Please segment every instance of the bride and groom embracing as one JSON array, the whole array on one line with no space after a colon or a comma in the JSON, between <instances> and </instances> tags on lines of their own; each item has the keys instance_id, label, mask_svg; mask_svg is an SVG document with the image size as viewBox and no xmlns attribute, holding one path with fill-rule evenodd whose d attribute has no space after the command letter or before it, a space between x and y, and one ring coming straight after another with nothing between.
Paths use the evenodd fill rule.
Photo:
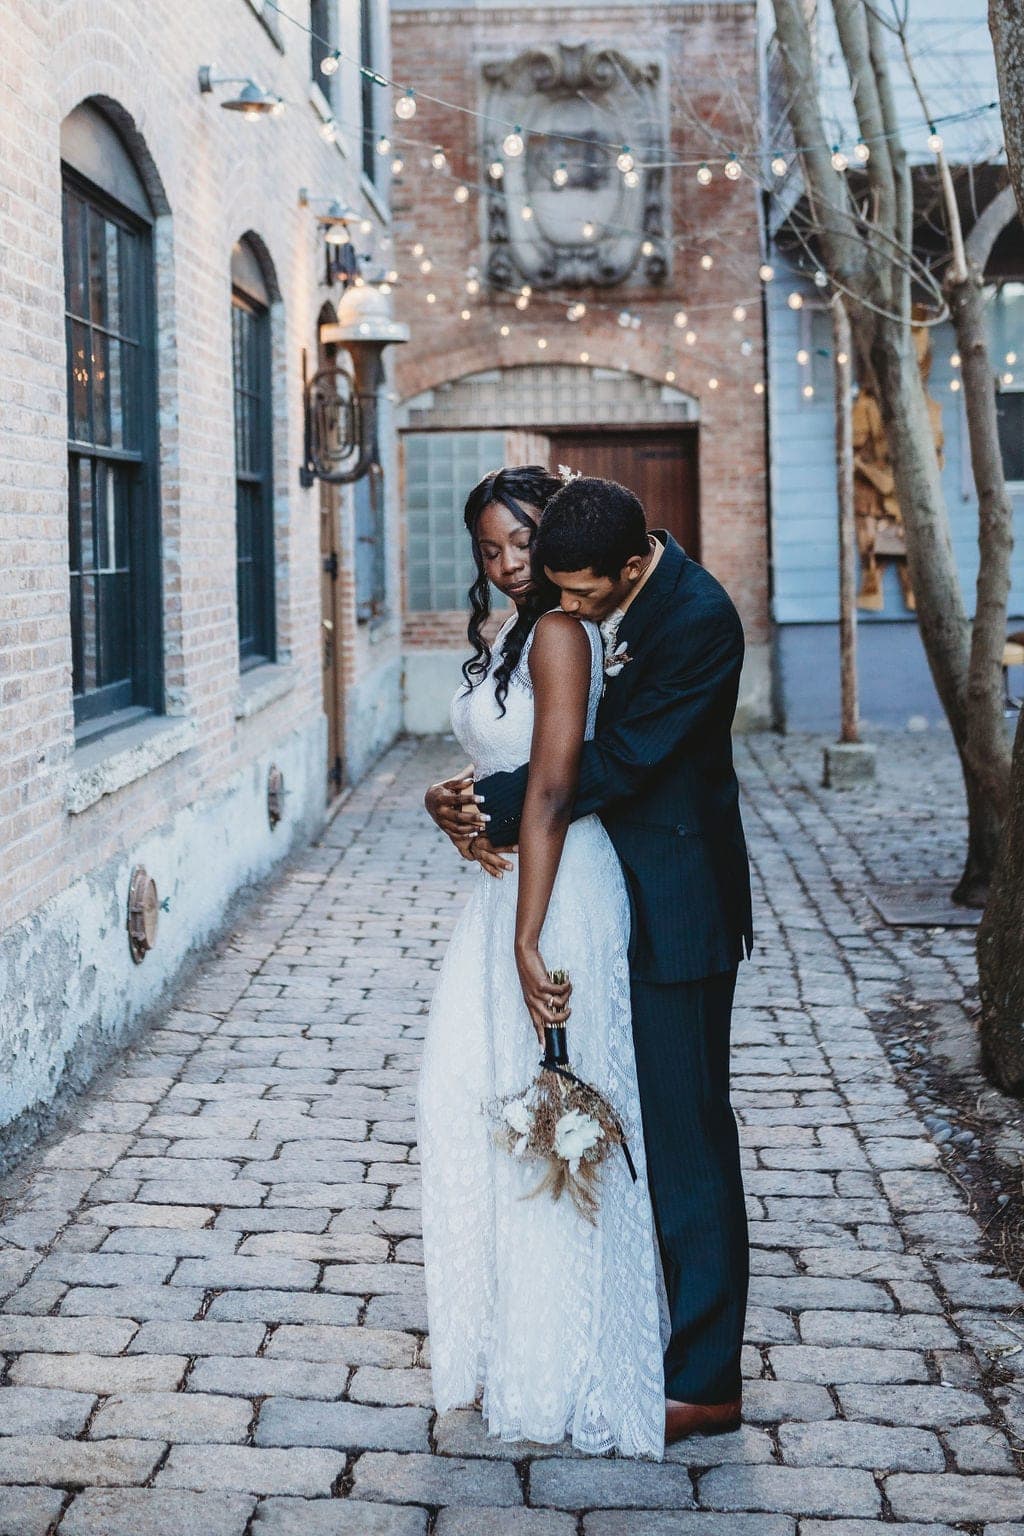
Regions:
<instances>
[{"instance_id":1,"label":"bride and groom embracing","mask_svg":"<svg viewBox=\"0 0 1024 1536\"><path fill-rule=\"evenodd\" d=\"M664 531L649 533L640 500L616 482L524 466L492 471L469 493L464 514L478 574L470 593L472 655L452 707L452 728L474 768L428 789L424 803L435 821L481 872L450 939L431 1006L417 1100L432 1381L438 1411L478 1403L491 1436L556 1444L568 1434L577 1450L662 1458L666 1441L736 1428L741 1418L740 1358L748 1283L748 1240L736 1125L729 1098L729 1028L737 965L751 944L750 885L730 738L743 652L741 621L723 588ZM537 1167L498 1148L487 1107L524 1091L535 1076L546 1027L566 1023L572 1068L615 1107L633 1155L601 1164L598 1213L589 1222L569 1200L537 1197ZM514 608L491 644L484 637L493 586Z\"/></svg>"}]
</instances>

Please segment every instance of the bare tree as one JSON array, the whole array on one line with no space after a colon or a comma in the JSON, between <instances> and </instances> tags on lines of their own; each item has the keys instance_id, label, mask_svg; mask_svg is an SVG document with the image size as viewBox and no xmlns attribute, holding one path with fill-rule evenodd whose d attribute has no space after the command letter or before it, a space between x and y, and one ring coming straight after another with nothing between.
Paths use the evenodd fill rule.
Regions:
<instances>
[{"instance_id":1,"label":"bare tree","mask_svg":"<svg viewBox=\"0 0 1024 1536\"><path fill-rule=\"evenodd\" d=\"M979 931L977 949L981 998L981 1044L983 1065L991 1078L1007 1092L1024 1095L1024 968L1021 937L1024 932L1024 709L1019 717L1011 771L1008 811L1002 848L994 873L990 897ZM1006 150L1019 216L1024 223L1024 6L1020 0L990 0L989 19L996 59Z\"/></svg>"},{"instance_id":2,"label":"bare tree","mask_svg":"<svg viewBox=\"0 0 1024 1536\"><path fill-rule=\"evenodd\" d=\"M1005 584L1008 556L998 512L986 517L981 530L986 581L973 641L953 551L949 520L911 325L912 276L928 278L912 249L913 207L909 169L899 133L887 53L888 29L868 0L833 0L833 10L861 137L870 147L866 198L858 205L846 174L833 166L823 119L814 47L804 0L773 0L777 39L787 83L787 112L800 155L814 239L829 278L848 299L860 370L874 381L891 453L922 640L936 689L951 727L963 771L968 808L968 844L965 868L953 896L967 905L983 905L1002 831L1009 766L999 688L1002 645L1005 639L1005 591L1000 615L998 594ZM963 306L972 355L972 388L984 364L984 332L972 328L980 315L980 290L977 307ZM966 296L978 287L964 260L958 281ZM995 482L997 462L985 451L982 482ZM991 427L996 417L991 375L981 391L991 397Z\"/></svg>"}]
</instances>

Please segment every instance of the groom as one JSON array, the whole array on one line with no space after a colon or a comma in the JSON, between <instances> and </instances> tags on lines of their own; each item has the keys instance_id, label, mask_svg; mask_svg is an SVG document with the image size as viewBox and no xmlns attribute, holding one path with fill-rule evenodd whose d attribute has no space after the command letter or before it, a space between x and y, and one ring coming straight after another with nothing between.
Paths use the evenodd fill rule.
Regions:
<instances>
[{"instance_id":1,"label":"groom","mask_svg":"<svg viewBox=\"0 0 1024 1536\"><path fill-rule=\"evenodd\" d=\"M598 623L604 640L606 681L594 739L584 745L573 817L598 812L623 865L633 910L630 952L632 1017L651 1194L669 1301L672 1334L665 1353L666 1439L731 1430L741 1421L740 1361L749 1274L748 1239L736 1125L729 1099L729 1030L738 961L752 944L749 872L731 749L731 731L744 647L740 618L724 589L663 530L648 534L642 503L626 488L604 479L576 477L549 500L536 535L535 560L560 589L563 611ZM528 771L527 765L479 780L462 813L467 825L477 825L482 801L488 840L495 848L516 843Z\"/></svg>"}]
</instances>

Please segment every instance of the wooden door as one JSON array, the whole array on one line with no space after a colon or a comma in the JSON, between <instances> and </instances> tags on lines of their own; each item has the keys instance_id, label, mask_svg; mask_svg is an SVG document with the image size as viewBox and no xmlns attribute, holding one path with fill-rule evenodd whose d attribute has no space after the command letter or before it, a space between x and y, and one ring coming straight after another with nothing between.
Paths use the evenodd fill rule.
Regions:
<instances>
[{"instance_id":1,"label":"wooden door","mask_svg":"<svg viewBox=\"0 0 1024 1536\"><path fill-rule=\"evenodd\" d=\"M697 429L687 427L667 429L612 429L551 431L550 467L561 463L586 474L614 480L634 491L644 506L649 527L665 527L695 560L700 557L700 528L698 482Z\"/></svg>"}]
</instances>

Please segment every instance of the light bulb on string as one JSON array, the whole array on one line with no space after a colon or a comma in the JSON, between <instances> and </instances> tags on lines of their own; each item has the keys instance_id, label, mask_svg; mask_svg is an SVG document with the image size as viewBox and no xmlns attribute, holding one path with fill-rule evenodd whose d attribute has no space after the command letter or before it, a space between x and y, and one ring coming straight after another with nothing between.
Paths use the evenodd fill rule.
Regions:
<instances>
[{"instance_id":1,"label":"light bulb on string","mask_svg":"<svg viewBox=\"0 0 1024 1536\"><path fill-rule=\"evenodd\" d=\"M524 144L521 127L517 124L512 131L506 135L502 143L503 152L510 158L515 158L523 154Z\"/></svg>"},{"instance_id":2,"label":"light bulb on string","mask_svg":"<svg viewBox=\"0 0 1024 1536\"><path fill-rule=\"evenodd\" d=\"M667 383L673 383L677 377L675 370L671 369L667 369L664 376Z\"/></svg>"},{"instance_id":3,"label":"light bulb on string","mask_svg":"<svg viewBox=\"0 0 1024 1536\"><path fill-rule=\"evenodd\" d=\"M775 177L782 178L788 173L789 166L786 158L780 155L774 155L770 162L770 168Z\"/></svg>"},{"instance_id":4,"label":"light bulb on string","mask_svg":"<svg viewBox=\"0 0 1024 1536\"><path fill-rule=\"evenodd\" d=\"M335 48L321 60L320 66L320 70L322 74L329 77L337 73L340 66L341 59L340 52Z\"/></svg>"},{"instance_id":5,"label":"light bulb on string","mask_svg":"<svg viewBox=\"0 0 1024 1536\"><path fill-rule=\"evenodd\" d=\"M397 98L394 104L394 110L395 116L404 121L410 121L415 115L417 106L413 89L409 87L405 93Z\"/></svg>"},{"instance_id":6,"label":"light bulb on string","mask_svg":"<svg viewBox=\"0 0 1024 1536\"><path fill-rule=\"evenodd\" d=\"M567 319L571 322L576 322L584 317L586 310L586 305L581 301L577 301L570 305L567 311Z\"/></svg>"},{"instance_id":7,"label":"light bulb on string","mask_svg":"<svg viewBox=\"0 0 1024 1536\"><path fill-rule=\"evenodd\" d=\"M805 399L809 399L813 398L815 392L814 390L814 386L810 384L803 385L802 394Z\"/></svg>"},{"instance_id":8,"label":"light bulb on string","mask_svg":"<svg viewBox=\"0 0 1024 1536\"><path fill-rule=\"evenodd\" d=\"M579 355L580 361L583 363L588 363L590 359L590 355L588 351L581 351Z\"/></svg>"},{"instance_id":9,"label":"light bulb on string","mask_svg":"<svg viewBox=\"0 0 1024 1536\"><path fill-rule=\"evenodd\" d=\"M683 329L686 327L688 318L687 312L680 310L673 315L673 323L676 328Z\"/></svg>"},{"instance_id":10,"label":"light bulb on string","mask_svg":"<svg viewBox=\"0 0 1024 1536\"><path fill-rule=\"evenodd\" d=\"M627 145L623 145L620 152L617 157L616 164L619 171L625 173L633 169L635 164L634 158Z\"/></svg>"},{"instance_id":11,"label":"light bulb on string","mask_svg":"<svg viewBox=\"0 0 1024 1536\"><path fill-rule=\"evenodd\" d=\"M957 351L951 354L949 361L951 367L955 369L961 367L961 360L960 355Z\"/></svg>"},{"instance_id":12,"label":"light bulb on string","mask_svg":"<svg viewBox=\"0 0 1024 1536\"><path fill-rule=\"evenodd\" d=\"M390 139L385 135L380 135L376 142L376 152L382 156L388 154L392 148Z\"/></svg>"},{"instance_id":13,"label":"light bulb on string","mask_svg":"<svg viewBox=\"0 0 1024 1536\"><path fill-rule=\"evenodd\" d=\"M753 384L753 392L758 396L763 396L765 389L764 381L759 380Z\"/></svg>"},{"instance_id":14,"label":"light bulb on string","mask_svg":"<svg viewBox=\"0 0 1024 1536\"><path fill-rule=\"evenodd\" d=\"M523 284L520 288L520 294L528 298L532 295L532 287L528 284Z\"/></svg>"},{"instance_id":15,"label":"light bulb on string","mask_svg":"<svg viewBox=\"0 0 1024 1536\"><path fill-rule=\"evenodd\" d=\"M649 256L653 254L654 250L654 245L652 241L648 239L642 242L641 249L641 253L645 256Z\"/></svg>"},{"instance_id":16,"label":"light bulb on string","mask_svg":"<svg viewBox=\"0 0 1024 1536\"><path fill-rule=\"evenodd\" d=\"M595 234L595 226L591 221L585 221L581 227L581 233L583 238L588 240L593 238Z\"/></svg>"},{"instance_id":17,"label":"light bulb on string","mask_svg":"<svg viewBox=\"0 0 1024 1536\"><path fill-rule=\"evenodd\" d=\"M429 258L425 258L419 262L419 269L422 274L427 275L432 269L432 262Z\"/></svg>"},{"instance_id":18,"label":"light bulb on string","mask_svg":"<svg viewBox=\"0 0 1024 1536\"><path fill-rule=\"evenodd\" d=\"M642 322L640 314L634 314L631 316L630 325L631 329L636 330L640 329Z\"/></svg>"},{"instance_id":19,"label":"light bulb on string","mask_svg":"<svg viewBox=\"0 0 1024 1536\"><path fill-rule=\"evenodd\" d=\"M488 174L492 180L499 180L503 177L504 171L503 163L499 160L494 160L489 164Z\"/></svg>"},{"instance_id":20,"label":"light bulb on string","mask_svg":"<svg viewBox=\"0 0 1024 1536\"><path fill-rule=\"evenodd\" d=\"M735 181L739 180L742 174L742 169L740 163L735 154L732 154L726 161L724 168L724 174L730 180Z\"/></svg>"},{"instance_id":21,"label":"light bulb on string","mask_svg":"<svg viewBox=\"0 0 1024 1536\"><path fill-rule=\"evenodd\" d=\"M803 295L797 291L793 291L788 295L787 302L789 308L795 311L802 309L804 302Z\"/></svg>"},{"instance_id":22,"label":"light bulb on string","mask_svg":"<svg viewBox=\"0 0 1024 1536\"><path fill-rule=\"evenodd\" d=\"M453 196L456 203L463 204L467 202L470 194L467 186L460 184L454 191Z\"/></svg>"},{"instance_id":23,"label":"light bulb on string","mask_svg":"<svg viewBox=\"0 0 1024 1536\"><path fill-rule=\"evenodd\" d=\"M466 292L474 297L480 291L480 284L477 278L469 278L465 283Z\"/></svg>"},{"instance_id":24,"label":"light bulb on string","mask_svg":"<svg viewBox=\"0 0 1024 1536\"><path fill-rule=\"evenodd\" d=\"M423 255L425 248L422 242L417 241L412 247L412 253L414 257L419 257Z\"/></svg>"},{"instance_id":25,"label":"light bulb on string","mask_svg":"<svg viewBox=\"0 0 1024 1536\"><path fill-rule=\"evenodd\" d=\"M838 351L836 358L837 363L841 366L845 366L849 361L849 355L844 351Z\"/></svg>"},{"instance_id":26,"label":"light bulb on string","mask_svg":"<svg viewBox=\"0 0 1024 1536\"><path fill-rule=\"evenodd\" d=\"M1003 372L1002 379L1003 385L1009 385L1013 383L1014 379L1014 375L1012 371Z\"/></svg>"},{"instance_id":27,"label":"light bulb on string","mask_svg":"<svg viewBox=\"0 0 1024 1536\"><path fill-rule=\"evenodd\" d=\"M719 380L715 377L708 378L708 389L715 392L719 386Z\"/></svg>"},{"instance_id":28,"label":"light bulb on string","mask_svg":"<svg viewBox=\"0 0 1024 1536\"><path fill-rule=\"evenodd\" d=\"M629 328L631 321L631 316L629 311L624 310L619 312L618 319L619 326L623 328Z\"/></svg>"},{"instance_id":29,"label":"light bulb on string","mask_svg":"<svg viewBox=\"0 0 1024 1536\"><path fill-rule=\"evenodd\" d=\"M949 385L950 391L955 393L959 391L961 387L961 380L955 377L950 380Z\"/></svg>"},{"instance_id":30,"label":"light bulb on string","mask_svg":"<svg viewBox=\"0 0 1024 1536\"><path fill-rule=\"evenodd\" d=\"M515 307L521 311L525 311L529 304L529 298L524 295L518 295L515 301Z\"/></svg>"},{"instance_id":31,"label":"light bulb on string","mask_svg":"<svg viewBox=\"0 0 1024 1536\"><path fill-rule=\"evenodd\" d=\"M640 185L640 174L635 170L630 170L625 173L623 177L623 182L626 187L630 189L634 189Z\"/></svg>"},{"instance_id":32,"label":"light bulb on string","mask_svg":"<svg viewBox=\"0 0 1024 1536\"><path fill-rule=\"evenodd\" d=\"M390 294L392 290L392 285L387 280L380 282L377 286L378 292L386 296Z\"/></svg>"},{"instance_id":33,"label":"light bulb on string","mask_svg":"<svg viewBox=\"0 0 1024 1536\"><path fill-rule=\"evenodd\" d=\"M846 155L838 145L833 145L830 158L832 166L837 172L844 172L848 167L849 161Z\"/></svg>"},{"instance_id":34,"label":"light bulb on string","mask_svg":"<svg viewBox=\"0 0 1024 1536\"><path fill-rule=\"evenodd\" d=\"M462 321L468 321L471 317L471 310L467 308L463 308L460 313Z\"/></svg>"},{"instance_id":35,"label":"light bulb on string","mask_svg":"<svg viewBox=\"0 0 1024 1536\"><path fill-rule=\"evenodd\" d=\"M691 329L686 332L684 338L687 345L692 346L697 342L697 334Z\"/></svg>"},{"instance_id":36,"label":"light bulb on string","mask_svg":"<svg viewBox=\"0 0 1024 1536\"><path fill-rule=\"evenodd\" d=\"M796 361L801 366L806 366L809 362L809 353L806 349L800 348L796 354Z\"/></svg>"},{"instance_id":37,"label":"light bulb on string","mask_svg":"<svg viewBox=\"0 0 1024 1536\"><path fill-rule=\"evenodd\" d=\"M758 277L764 284L772 281L774 277L774 269L772 265L768 263L762 263L758 269Z\"/></svg>"},{"instance_id":38,"label":"light bulb on string","mask_svg":"<svg viewBox=\"0 0 1024 1536\"><path fill-rule=\"evenodd\" d=\"M554 186L560 188L565 186L569 179L569 173L567 168L563 162L557 166L552 175L552 179Z\"/></svg>"},{"instance_id":39,"label":"light bulb on string","mask_svg":"<svg viewBox=\"0 0 1024 1536\"><path fill-rule=\"evenodd\" d=\"M394 176L400 175L404 167L404 161L401 156L396 156L391 163L391 171Z\"/></svg>"},{"instance_id":40,"label":"light bulb on string","mask_svg":"<svg viewBox=\"0 0 1024 1536\"><path fill-rule=\"evenodd\" d=\"M437 294L431 291L426 294L426 302L432 305L436 302Z\"/></svg>"},{"instance_id":41,"label":"light bulb on string","mask_svg":"<svg viewBox=\"0 0 1024 1536\"><path fill-rule=\"evenodd\" d=\"M397 270L392 269L387 272L386 277L387 281L391 284L398 282L398 274Z\"/></svg>"},{"instance_id":42,"label":"light bulb on string","mask_svg":"<svg viewBox=\"0 0 1024 1536\"><path fill-rule=\"evenodd\" d=\"M742 305L736 305L732 311L732 317L735 322L741 323L746 320L747 314L746 308Z\"/></svg>"},{"instance_id":43,"label":"light bulb on string","mask_svg":"<svg viewBox=\"0 0 1024 1536\"><path fill-rule=\"evenodd\" d=\"M372 233L374 227L372 221L368 218L363 218L360 222L359 227L360 233L364 235L368 235Z\"/></svg>"},{"instance_id":44,"label":"light bulb on string","mask_svg":"<svg viewBox=\"0 0 1024 1536\"><path fill-rule=\"evenodd\" d=\"M533 216L533 211L532 206L524 203L520 211L522 219L527 222L531 220Z\"/></svg>"},{"instance_id":45,"label":"light bulb on string","mask_svg":"<svg viewBox=\"0 0 1024 1536\"><path fill-rule=\"evenodd\" d=\"M816 287L823 289L827 287L829 279L827 274L824 270L819 268L814 272L813 281Z\"/></svg>"},{"instance_id":46,"label":"light bulb on string","mask_svg":"<svg viewBox=\"0 0 1024 1536\"><path fill-rule=\"evenodd\" d=\"M944 147L944 142L942 137L936 130L934 124L929 124L930 132L927 141L927 146L930 151L936 154L941 153Z\"/></svg>"},{"instance_id":47,"label":"light bulb on string","mask_svg":"<svg viewBox=\"0 0 1024 1536\"><path fill-rule=\"evenodd\" d=\"M1018 353L1011 351L1005 354L1005 361L1008 366L1013 367L1016 363L1018 359Z\"/></svg>"},{"instance_id":48,"label":"light bulb on string","mask_svg":"<svg viewBox=\"0 0 1024 1536\"><path fill-rule=\"evenodd\" d=\"M445 152L442 147L436 146L431 156L431 164L434 169L441 170L445 168L447 162L447 158Z\"/></svg>"},{"instance_id":49,"label":"light bulb on string","mask_svg":"<svg viewBox=\"0 0 1024 1536\"><path fill-rule=\"evenodd\" d=\"M713 174L706 162L702 162L698 168L696 175L696 179L701 186L706 186L710 184L713 178Z\"/></svg>"},{"instance_id":50,"label":"light bulb on string","mask_svg":"<svg viewBox=\"0 0 1024 1536\"><path fill-rule=\"evenodd\" d=\"M870 146L863 140L859 140L855 146L853 151L854 157L860 164L866 164L870 158Z\"/></svg>"},{"instance_id":51,"label":"light bulb on string","mask_svg":"<svg viewBox=\"0 0 1024 1536\"><path fill-rule=\"evenodd\" d=\"M742 356L746 357L751 355L753 351L753 343L749 338L745 338L741 341L739 350Z\"/></svg>"},{"instance_id":52,"label":"light bulb on string","mask_svg":"<svg viewBox=\"0 0 1024 1536\"><path fill-rule=\"evenodd\" d=\"M705 271L710 271L712 268L714 263L713 258L709 253L704 253L700 259L700 266Z\"/></svg>"},{"instance_id":53,"label":"light bulb on string","mask_svg":"<svg viewBox=\"0 0 1024 1536\"><path fill-rule=\"evenodd\" d=\"M537 338L537 348L544 351L547 347L548 343L546 338L542 337Z\"/></svg>"},{"instance_id":54,"label":"light bulb on string","mask_svg":"<svg viewBox=\"0 0 1024 1536\"><path fill-rule=\"evenodd\" d=\"M510 333L510 326L507 324L503 324L500 328L499 334L503 337L507 337Z\"/></svg>"}]
</instances>

